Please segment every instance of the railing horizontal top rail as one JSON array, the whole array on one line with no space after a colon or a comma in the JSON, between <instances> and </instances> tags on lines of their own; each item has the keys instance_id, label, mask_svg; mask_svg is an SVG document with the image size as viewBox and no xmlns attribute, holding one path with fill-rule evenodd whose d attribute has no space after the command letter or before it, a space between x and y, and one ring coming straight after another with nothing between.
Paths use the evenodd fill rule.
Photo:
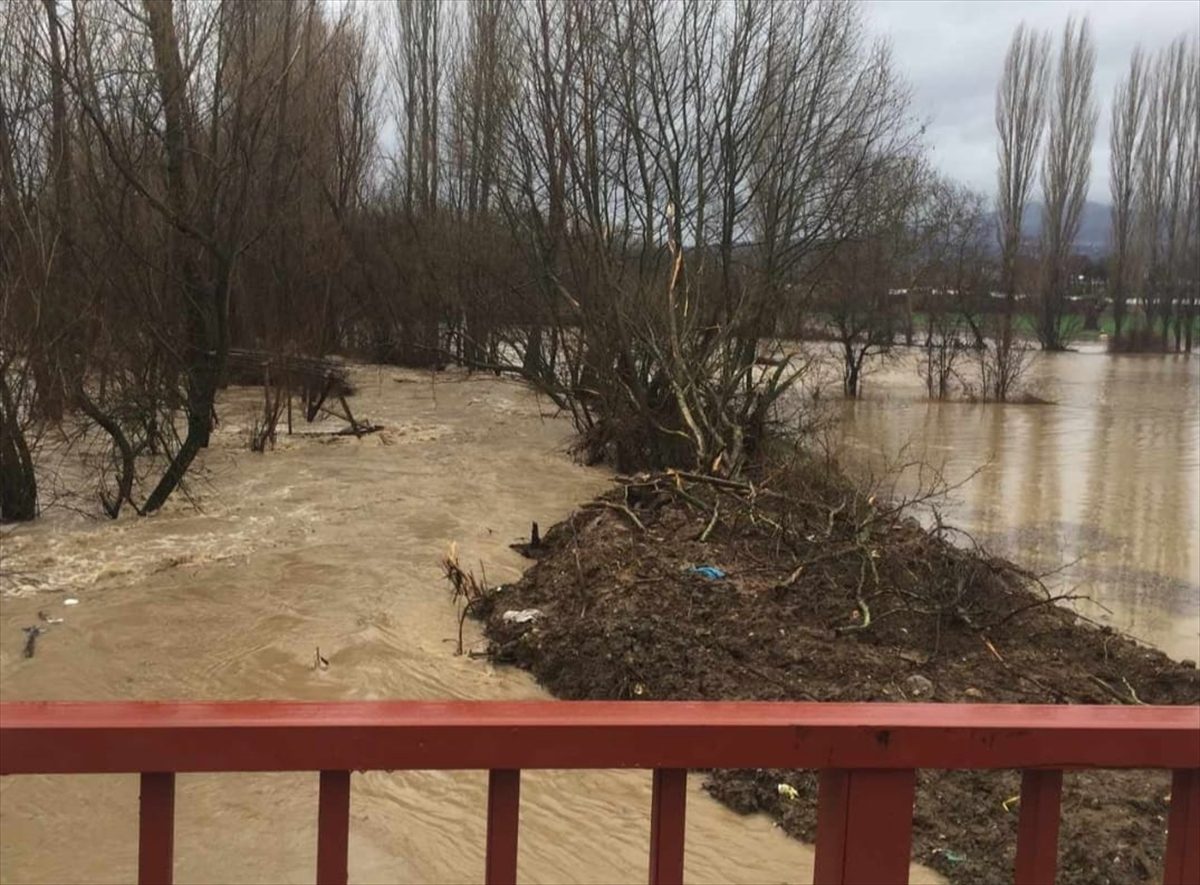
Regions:
<instances>
[{"instance_id":1,"label":"railing horizontal top rail","mask_svg":"<svg viewBox=\"0 0 1200 885\"><path fill-rule=\"evenodd\" d=\"M707 768L768 767L862 769L965 768L1200 768L1200 707L1154 707L726 702L490 702L455 701L277 702L9 702L0 704L0 774L430 769Z\"/></svg>"}]
</instances>

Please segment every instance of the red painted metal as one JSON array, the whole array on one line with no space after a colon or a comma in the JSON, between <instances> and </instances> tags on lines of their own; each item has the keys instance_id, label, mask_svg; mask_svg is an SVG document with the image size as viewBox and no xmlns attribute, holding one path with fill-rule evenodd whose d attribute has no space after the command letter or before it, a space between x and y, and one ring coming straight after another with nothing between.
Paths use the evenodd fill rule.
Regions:
<instances>
[{"instance_id":1,"label":"red painted metal","mask_svg":"<svg viewBox=\"0 0 1200 885\"><path fill-rule=\"evenodd\" d=\"M649 885L682 885L683 877L686 823L687 769L655 769L653 773L649 871Z\"/></svg>"},{"instance_id":2,"label":"red painted metal","mask_svg":"<svg viewBox=\"0 0 1200 885\"><path fill-rule=\"evenodd\" d=\"M1165 882L1200 883L1200 707L1120 707L899 704L521 702L453 702L277 703L0 703L0 774L156 772L143 775L139 880L145 882L171 881L174 772L320 771L318 881L346 882L350 770L488 769L490 774L488 882L515 881L520 768L615 768L655 769L650 881L677 882L682 878L687 768L813 768L822 770L818 815L817 882L906 881L910 847L914 768L1025 768L1019 864L1027 864L1032 882L1052 879L1059 773L1063 768L1162 768L1175 770Z\"/></svg>"},{"instance_id":3,"label":"red painted metal","mask_svg":"<svg viewBox=\"0 0 1200 885\"><path fill-rule=\"evenodd\" d=\"M518 850L520 787L520 769L493 769L489 773L487 816L487 837L485 871L485 882L489 885L513 885L516 881Z\"/></svg>"},{"instance_id":4,"label":"red painted metal","mask_svg":"<svg viewBox=\"0 0 1200 885\"><path fill-rule=\"evenodd\" d=\"M174 812L175 775L168 772L146 772L140 776L139 816L138 885L171 885L173 880Z\"/></svg>"},{"instance_id":5,"label":"red painted metal","mask_svg":"<svg viewBox=\"0 0 1200 885\"><path fill-rule=\"evenodd\" d=\"M147 768L182 772L538 768L736 768L740 767L855 768L1193 768L1200 767L1200 707L1111 707L1004 705L755 703L734 702L547 702L139 703L0 703L0 773L138 772Z\"/></svg>"},{"instance_id":6,"label":"red painted metal","mask_svg":"<svg viewBox=\"0 0 1200 885\"><path fill-rule=\"evenodd\" d=\"M1053 885L1056 879L1062 779L1062 770L1027 770L1023 772L1020 799L1020 816L1018 828L1018 840L1014 873L1015 882L1025 885Z\"/></svg>"},{"instance_id":7,"label":"red painted metal","mask_svg":"<svg viewBox=\"0 0 1200 885\"><path fill-rule=\"evenodd\" d=\"M350 771L324 770L320 772L318 810L318 835L316 880L319 885L346 885L348 878L348 851L350 788Z\"/></svg>"},{"instance_id":8,"label":"red painted metal","mask_svg":"<svg viewBox=\"0 0 1200 885\"><path fill-rule=\"evenodd\" d=\"M830 769L821 772L819 785L816 853L814 867L814 885L875 885L879 883L908 883L915 774L912 770L848 770Z\"/></svg>"},{"instance_id":9,"label":"red painted metal","mask_svg":"<svg viewBox=\"0 0 1200 885\"><path fill-rule=\"evenodd\" d=\"M1175 770L1172 780L1171 804L1168 821L1168 836L1164 868L1164 885L1195 885L1200 882L1200 769Z\"/></svg>"}]
</instances>

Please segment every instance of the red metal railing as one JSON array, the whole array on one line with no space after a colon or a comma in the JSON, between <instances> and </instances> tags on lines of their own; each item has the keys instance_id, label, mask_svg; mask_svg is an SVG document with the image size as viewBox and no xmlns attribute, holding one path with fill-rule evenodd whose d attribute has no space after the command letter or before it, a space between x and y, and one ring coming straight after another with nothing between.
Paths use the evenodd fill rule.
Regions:
<instances>
[{"instance_id":1,"label":"red metal railing","mask_svg":"<svg viewBox=\"0 0 1200 885\"><path fill-rule=\"evenodd\" d=\"M1168 885L1200 884L1200 707L1113 707L908 704L490 702L271 703L0 703L0 774L141 773L139 882L171 882L175 772L319 771L317 882L346 883L351 770L489 769L486 882L516 881L520 769L653 769L649 879L653 884L682 881L687 768L782 767L820 769L815 874L816 883L903 883L908 876L915 769L1022 769L1023 777L1015 874L1017 883L1053 882L1055 873L1062 769L1080 768L1171 769L1173 775L1164 878Z\"/></svg>"}]
</instances>

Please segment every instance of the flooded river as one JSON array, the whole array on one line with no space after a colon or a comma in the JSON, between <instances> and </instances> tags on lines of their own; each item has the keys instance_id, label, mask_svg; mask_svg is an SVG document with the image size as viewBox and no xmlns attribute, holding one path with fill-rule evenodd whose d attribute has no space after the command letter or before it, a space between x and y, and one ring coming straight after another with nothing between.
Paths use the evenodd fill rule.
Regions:
<instances>
[{"instance_id":1,"label":"flooded river","mask_svg":"<svg viewBox=\"0 0 1200 885\"><path fill-rule=\"evenodd\" d=\"M507 547L538 520L545 529L608 484L606 473L574 465L564 452L570 425L541 415L543 404L514 384L491 378L431 382L428 376L388 369L359 371L355 413L388 429L364 438L284 439L276 451L258 456L245 450L246 424L257 405L251 391L234 392L221 408L223 423L192 492L200 512L178 499L156 517L93 522L58 511L35 525L4 530L0 616L0 687L4 699L214 699L541 698L546 696L526 673L454 655L455 618L438 560L453 540L465 564L485 563L489 581L514 580L527 563ZM177 800L177 882L311 882L315 866L316 774L180 776ZM456 882L482 879L486 774L420 772L353 776L350 877L357 882ZM4 882L131 881L136 863L136 777L6 778L0 783L0 880ZM651 777L643 772L531 772L523 782L519 868L522 882L645 881ZM689 882L811 882L811 853L760 816L741 818L708 798L694 778L687 813L687 875ZM66 620L40 639L34 659L22 659L22 627L38 623L38 610ZM331 665L314 669L317 646Z\"/></svg>"},{"instance_id":2,"label":"flooded river","mask_svg":"<svg viewBox=\"0 0 1200 885\"><path fill-rule=\"evenodd\" d=\"M1030 388L1053 405L1006 405L928 402L912 354L903 355L868 377L861 401L840 403L838 434L844 453L879 470L884 461L921 461L943 468L950 483L966 481L941 508L946 521L968 531L994 551L1039 571L1058 571L1047 582L1058 592L1069 591L1092 598L1074 603L1081 614L1121 629L1179 658L1200 658L1200 358L1183 356L1110 356L1096 349L1075 353L1038 355L1029 373ZM903 487L914 487L911 470Z\"/></svg>"},{"instance_id":3,"label":"flooded river","mask_svg":"<svg viewBox=\"0 0 1200 885\"><path fill-rule=\"evenodd\" d=\"M455 540L464 563L483 563L492 582L516 579L526 563L507 547L536 519L545 528L608 484L605 472L574 465L564 452L570 429L531 394L508 382L362 368L354 412L387 428L369 437L284 438L276 451L256 456L245 449L246 425L257 406L253 392L232 392L222 406L223 423L191 492L199 510L180 498L156 517L98 521L56 511L35 525L5 529L0 569L0 693L4 699L208 699L545 698L527 674L454 654L455 617L439 567L440 554ZM1108 608L1088 610L1178 656L1196 657L1198 590L1198 381L1196 361L1070 355L1038 363L1039 384L1057 406L932 405L921 401L916 375L900 364L868 378L866 400L844 405L842 445L868 461L905 444L945 464L952 479L989 462L963 489L947 515L1021 561L1046 566L1084 557L1064 574ZM181 776L177 801L177 882L311 882L315 860L316 774ZM352 881L478 881L483 869L485 774L420 772L353 776L350 873ZM0 882L129 881L136 861L136 777L6 778L0 784ZM528 773L523 784L519 873L522 881L645 881L650 774L639 772ZM696 781L688 798L688 882L810 882L811 853L760 816L740 818L703 795ZM21 627L38 623L38 611L66 619L39 640L36 658L23 659ZM313 668L317 647L331 665Z\"/></svg>"}]
</instances>

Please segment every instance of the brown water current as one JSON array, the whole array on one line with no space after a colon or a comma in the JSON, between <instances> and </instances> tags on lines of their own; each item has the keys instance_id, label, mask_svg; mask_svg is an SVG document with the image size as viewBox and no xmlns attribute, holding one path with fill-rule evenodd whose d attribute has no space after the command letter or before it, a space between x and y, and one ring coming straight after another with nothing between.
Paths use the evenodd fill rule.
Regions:
<instances>
[{"instance_id":1,"label":"brown water current","mask_svg":"<svg viewBox=\"0 0 1200 885\"><path fill-rule=\"evenodd\" d=\"M491 378L438 380L397 370L361 369L355 412L388 428L366 438L284 438L276 451L258 456L245 450L246 426L258 405L255 391L232 391L220 406L223 422L192 489L199 511L180 498L157 516L108 522L53 511L35 525L5 529L0 574L0 695L5 699L526 699L546 696L527 674L454 654L455 617L438 559L453 540L465 564L485 564L489 582L514 580L528 564L506 546L527 533L531 519L546 528L609 483L604 471L577 466L565 453L570 425L542 415L543 404L517 385ZM317 774L180 776L177 799L176 880L180 882L311 882L315 861ZM356 773L352 780L350 878L357 882L456 882L482 879L486 775L481 772ZM137 780L132 776L4 778L0 783L0 882L131 881L135 873ZM522 789L519 877L528 882L644 882L648 850L649 772L527 772ZM687 816L688 882L811 882L811 849L784 836L765 816L739 817L707 797L693 776ZM39 623L37 611L65 619L40 638L35 658L22 658L22 627ZM330 667L313 668L318 645ZM468 623L467 644L479 643L478 632Z\"/></svg>"},{"instance_id":2,"label":"brown water current","mask_svg":"<svg viewBox=\"0 0 1200 885\"><path fill-rule=\"evenodd\" d=\"M1052 405L941 403L928 401L911 352L891 361L866 379L863 399L839 403L838 437L847 459L879 472L885 462L917 461L943 468L950 483L965 482L939 507L946 521L966 530L992 550L1039 571L1057 571L1046 582L1056 592L1074 592L1091 598L1071 603L1083 615L1126 632L1178 658L1200 659L1200 359L1195 356L1112 356L1095 349L1076 353L1038 354L1027 377L1029 388ZM909 469L898 486L903 490L915 489L917 471Z\"/></svg>"}]
</instances>

